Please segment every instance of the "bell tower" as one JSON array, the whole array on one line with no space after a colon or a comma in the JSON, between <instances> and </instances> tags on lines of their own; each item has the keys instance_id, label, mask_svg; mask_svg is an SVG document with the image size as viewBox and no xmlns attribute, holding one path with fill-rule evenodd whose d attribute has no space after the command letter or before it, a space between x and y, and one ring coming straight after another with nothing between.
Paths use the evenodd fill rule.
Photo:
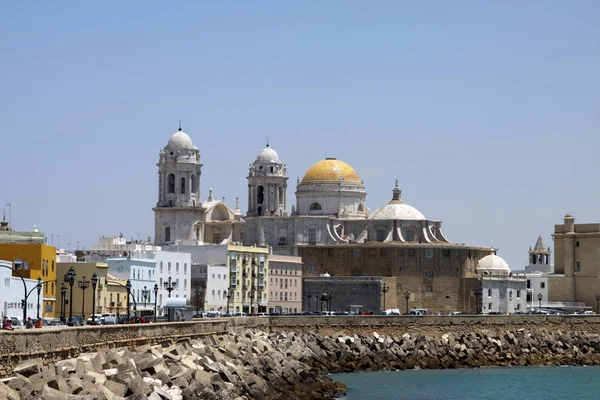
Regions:
<instances>
[{"instance_id":1,"label":"bell tower","mask_svg":"<svg viewBox=\"0 0 600 400\"><path fill-rule=\"evenodd\" d=\"M551 252L550 247L545 247L543 239L541 235L540 234L533 249L530 246L529 251L529 264L526 268L526 272L533 272L554 273L553 266L550 262Z\"/></svg>"},{"instance_id":2,"label":"bell tower","mask_svg":"<svg viewBox=\"0 0 600 400\"><path fill-rule=\"evenodd\" d=\"M255 161L249 166L248 185L248 217L273 216L287 216L287 170L286 165L280 160L276 151L271 148L268 141L266 147L259 152Z\"/></svg>"},{"instance_id":3,"label":"bell tower","mask_svg":"<svg viewBox=\"0 0 600 400\"><path fill-rule=\"evenodd\" d=\"M158 172L158 198L156 206L153 210L155 214L155 244L160 245L165 245L184 240L190 240L193 236L193 227L202 212L200 192L200 180L202 164L200 162L200 152L186 133L182 131L181 127L171 136L167 144L159 153Z\"/></svg>"}]
</instances>

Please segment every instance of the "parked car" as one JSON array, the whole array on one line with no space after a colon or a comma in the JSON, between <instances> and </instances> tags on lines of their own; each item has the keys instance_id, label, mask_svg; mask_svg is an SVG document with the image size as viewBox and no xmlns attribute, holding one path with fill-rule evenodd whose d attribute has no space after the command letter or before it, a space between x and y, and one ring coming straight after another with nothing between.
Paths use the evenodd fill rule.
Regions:
<instances>
[{"instance_id":1,"label":"parked car","mask_svg":"<svg viewBox=\"0 0 600 400\"><path fill-rule=\"evenodd\" d=\"M411 315L418 315L420 316L429 315L429 311L426 309L411 309L408 314Z\"/></svg>"},{"instance_id":2,"label":"parked car","mask_svg":"<svg viewBox=\"0 0 600 400\"><path fill-rule=\"evenodd\" d=\"M116 324L117 322L117 317L115 313L103 313L101 316L102 323L106 325L112 324Z\"/></svg>"},{"instance_id":3,"label":"parked car","mask_svg":"<svg viewBox=\"0 0 600 400\"><path fill-rule=\"evenodd\" d=\"M20 317L9 317L11 320L12 325L13 329L24 329L25 327Z\"/></svg>"},{"instance_id":4,"label":"parked car","mask_svg":"<svg viewBox=\"0 0 600 400\"><path fill-rule=\"evenodd\" d=\"M64 327L65 325L62 321L58 320L53 320L49 322L49 327Z\"/></svg>"}]
</instances>

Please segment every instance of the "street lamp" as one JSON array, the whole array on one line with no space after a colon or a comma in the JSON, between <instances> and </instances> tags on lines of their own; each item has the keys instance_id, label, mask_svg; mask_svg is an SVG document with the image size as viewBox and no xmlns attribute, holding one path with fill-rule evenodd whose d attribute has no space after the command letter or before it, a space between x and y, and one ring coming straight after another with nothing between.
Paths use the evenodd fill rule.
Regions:
<instances>
[{"instance_id":1,"label":"street lamp","mask_svg":"<svg viewBox=\"0 0 600 400\"><path fill-rule=\"evenodd\" d=\"M37 318L39 321L40 317L40 298L42 287L42 278L40 277L38 277L37 292Z\"/></svg>"},{"instance_id":2,"label":"street lamp","mask_svg":"<svg viewBox=\"0 0 600 400\"><path fill-rule=\"evenodd\" d=\"M129 324L130 322L130 298L132 285L130 280L128 279L126 283L125 287L127 291L127 320Z\"/></svg>"},{"instance_id":3,"label":"street lamp","mask_svg":"<svg viewBox=\"0 0 600 400\"><path fill-rule=\"evenodd\" d=\"M600 314L600 294L598 294L596 295L597 307L597 313Z\"/></svg>"},{"instance_id":4,"label":"street lamp","mask_svg":"<svg viewBox=\"0 0 600 400\"><path fill-rule=\"evenodd\" d=\"M168 281L164 282L164 289L167 290L169 299L171 296L171 292L176 289L177 285L177 284L174 280L173 282L171 276L169 276L168 279ZM170 322L170 310L167 310L168 318L168 322Z\"/></svg>"},{"instance_id":5,"label":"street lamp","mask_svg":"<svg viewBox=\"0 0 600 400\"><path fill-rule=\"evenodd\" d=\"M66 293L67 289L65 285L65 282L63 282L60 289L61 295L61 314L60 318L61 322L65 323L66 322L65 312L65 308L66 302L65 304L66 297Z\"/></svg>"},{"instance_id":6,"label":"street lamp","mask_svg":"<svg viewBox=\"0 0 600 400\"><path fill-rule=\"evenodd\" d=\"M196 314L200 313L199 312L199 303L200 299L201 291L199 287L197 287L195 291L196 309Z\"/></svg>"},{"instance_id":7,"label":"street lamp","mask_svg":"<svg viewBox=\"0 0 600 400\"><path fill-rule=\"evenodd\" d=\"M312 292L308 292L307 295L308 300L307 311L311 312L310 311L311 299L313 296Z\"/></svg>"},{"instance_id":8,"label":"street lamp","mask_svg":"<svg viewBox=\"0 0 600 400\"><path fill-rule=\"evenodd\" d=\"M541 312L541 302L543 297L542 293L538 293L537 298L539 302L539 309Z\"/></svg>"},{"instance_id":9,"label":"street lamp","mask_svg":"<svg viewBox=\"0 0 600 400\"><path fill-rule=\"evenodd\" d=\"M406 301L406 313L408 314L409 309L409 305L408 304L410 296L410 292L406 291L405 293L404 291L404 297Z\"/></svg>"},{"instance_id":10,"label":"street lamp","mask_svg":"<svg viewBox=\"0 0 600 400\"><path fill-rule=\"evenodd\" d=\"M85 303L85 291L90 285L90 281L85 278L83 275L82 280L78 281L78 286L82 291L82 311L81 315L82 317L82 321L85 321L84 307Z\"/></svg>"},{"instance_id":11,"label":"street lamp","mask_svg":"<svg viewBox=\"0 0 600 400\"><path fill-rule=\"evenodd\" d=\"M231 291L228 291L226 296L227 300L227 314L230 314L230 301L233 296L233 293L229 292Z\"/></svg>"},{"instance_id":12,"label":"street lamp","mask_svg":"<svg viewBox=\"0 0 600 400\"><path fill-rule=\"evenodd\" d=\"M69 283L70 287L69 302L69 317L68 324L69 326L73 326L72 314L73 302L73 286L75 282L76 275L74 267L70 267L66 275L66 282Z\"/></svg>"},{"instance_id":13,"label":"street lamp","mask_svg":"<svg viewBox=\"0 0 600 400\"><path fill-rule=\"evenodd\" d=\"M155 283L154 288L155 299L154 310L154 322L156 322L157 312L157 296L159 288L157 283Z\"/></svg>"},{"instance_id":14,"label":"street lamp","mask_svg":"<svg viewBox=\"0 0 600 400\"><path fill-rule=\"evenodd\" d=\"M253 313L253 300L255 295L254 290L256 288L252 287L251 286L251 290L248 296L249 296L250 300L250 315L254 314Z\"/></svg>"},{"instance_id":15,"label":"street lamp","mask_svg":"<svg viewBox=\"0 0 600 400\"><path fill-rule=\"evenodd\" d=\"M147 305L147 302L150 298L150 291L146 289L148 288L145 285L142 291L142 296L144 300L144 306L146 309Z\"/></svg>"},{"instance_id":16,"label":"street lamp","mask_svg":"<svg viewBox=\"0 0 600 400\"><path fill-rule=\"evenodd\" d=\"M390 289L389 286L385 285L385 283L384 283L381 291L383 294L383 309L385 312L386 308L386 293L388 293Z\"/></svg>"},{"instance_id":17,"label":"street lamp","mask_svg":"<svg viewBox=\"0 0 600 400\"><path fill-rule=\"evenodd\" d=\"M93 297L92 298L92 325L96 324L95 323L96 305L96 291L99 279L97 273L94 272L91 279L91 283L93 291L92 292Z\"/></svg>"}]
</instances>

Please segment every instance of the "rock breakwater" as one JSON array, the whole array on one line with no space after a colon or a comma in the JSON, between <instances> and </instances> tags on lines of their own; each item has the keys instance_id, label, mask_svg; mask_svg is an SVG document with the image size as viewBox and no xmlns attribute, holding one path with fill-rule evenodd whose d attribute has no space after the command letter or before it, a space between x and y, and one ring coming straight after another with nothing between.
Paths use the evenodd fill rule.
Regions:
<instances>
[{"instance_id":1,"label":"rock breakwater","mask_svg":"<svg viewBox=\"0 0 600 400\"><path fill-rule=\"evenodd\" d=\"M343 384L334 382L324 374L376 370L427 368L431 369L495 366L556 365L600 365L600 335L586 333L520 329L513 331L483 331L458 334L428 335L417 334L381 335L375 332L367 335L338 335L326 336L316 333L243 331L193 340L187 338L130 349L124 348L104 349L47 365L32 360L22 363L14 370L15 376L5 384L0 384L0 398L12 400L48 399L52 400L75 399L130 400L227 399L330 399L345 391Z\"/></svg>"}]
</instances>

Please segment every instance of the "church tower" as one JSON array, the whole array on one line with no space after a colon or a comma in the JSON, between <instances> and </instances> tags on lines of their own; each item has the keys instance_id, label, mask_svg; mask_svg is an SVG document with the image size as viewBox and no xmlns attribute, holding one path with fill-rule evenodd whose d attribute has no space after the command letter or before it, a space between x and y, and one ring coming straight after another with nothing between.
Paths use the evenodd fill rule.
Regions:
<instances>
[{"instance_id":1,"label":"church tower","mask_svg":"<svg viewBox=\"0 0 600 400\"><path fill-rule=\"evenodd\" d=\"M540 234L533 249L530 246L529 251L529 264L526 268L526 272L534 272L553 273L554 269L552 264L550 264L550 260L551 252L550 247L545 247L542 236Z\"/></svg>"},{"instance_id":2,"label":"church tower","mask_svg":"<svg viewBox=\"0 0 600 400\"><path fill-rule=\"evenodd\" d=\"M266 147L258 153L256 160L249 166L248 187L248 217L267 216L287 216L287 170L286 165L282 163L276 151L270 148L268 141Z\"/></svg>"},{"instance_id":3,"label":"church tower","mask_svg":"<svg viewBox=\"0 0 600 400\"><path fill-rule=\"evenodd\" d=\"M155 245L165 245L190 240L193 236L194 226L202 214L200 191L200 180L202 164L200 162L200 153L198 148L194 146L189 136L180 128L172 135L164 149L160 151L158 165L158 200L156 206L153 210L155 214Z\"/></svg>"}]
</instances>

